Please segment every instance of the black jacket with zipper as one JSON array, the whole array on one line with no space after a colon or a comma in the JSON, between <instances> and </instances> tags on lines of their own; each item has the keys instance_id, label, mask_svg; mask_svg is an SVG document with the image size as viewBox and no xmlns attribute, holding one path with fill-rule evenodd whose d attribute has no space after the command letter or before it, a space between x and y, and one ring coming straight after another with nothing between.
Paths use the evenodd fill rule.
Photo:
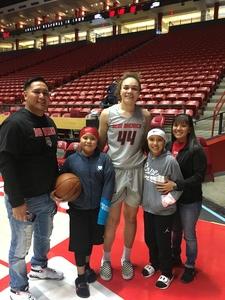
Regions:
<instances>
[{"instance_id":1,"label":"black jacket with zipper","mask_svg":"<svg viewBox=\"0 0 225 300\"><path fill-rule=\"evenodd\" d=\"M177 186L176 190L182 190L183 192L178 202L184 204L189 204L195 202L202 201L202 183L204 179L207 167L207 160L206 156L202 147L200 146L192 151L190 151L188 144L177 154L176 158L179 164L184 179L180 179L176 181ZM168 143L166 148L171 151L172 149L172 142Z\"/></svg>"}]
</instances>

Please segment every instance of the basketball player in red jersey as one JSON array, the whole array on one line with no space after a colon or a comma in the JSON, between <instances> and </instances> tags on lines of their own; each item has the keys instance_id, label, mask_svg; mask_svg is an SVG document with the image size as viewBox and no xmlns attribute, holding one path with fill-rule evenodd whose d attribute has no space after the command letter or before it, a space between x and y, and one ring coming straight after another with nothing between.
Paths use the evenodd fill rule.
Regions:
<instances>
[{"instance_id":1,"label":"basketball player in red jersey","mask_svg":"<svg viewBox=\"0 0 225 300\"><path fill-rule=\"evenodd\" d=\"M105 231L104 240L104 251L101 263L100 275L103 280L110 280L112 277L111 254L111 250L116 234L116 230L120 220L121 211L123 206L124 222L124 248L121 260L122 272L123 279L128 280L134 276L134 269L130 259L131 251L136 232L137 223L136 219L138 208L142 198L143 172L143 164L145 157L142 148L150 123L150 113L146 110L142 109L136 105L140 92L141 86L140 79L137 73L129 72L123 75L117 87L117 95L120 103L103 110L100 117L99 131L100 137L100 146L102 149L107 142L109 147L108 154L111 158L116 172L116 182L115 193L113 197Z\"/></svg>"}]
</instances>

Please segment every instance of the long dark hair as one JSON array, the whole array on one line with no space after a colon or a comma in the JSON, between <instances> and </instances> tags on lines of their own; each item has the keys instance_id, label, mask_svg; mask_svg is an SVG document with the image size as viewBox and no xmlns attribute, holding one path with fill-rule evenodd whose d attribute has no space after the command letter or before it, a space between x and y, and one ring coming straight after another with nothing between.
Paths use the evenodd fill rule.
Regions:
<instances>
[{"instance_id":1,"label":"long dark hair","mask_svg":"<svg viewBox=\"0 0 225 300\"><path fill-rule=\"evenodd\" d=\"M176 115L173 121L171 131L171 139L173 143L176 139L173 133L173 128L174 124L184 123L188 125L190 130L187 137L187 143L190 151L193 152L201 147L196 136L194 126L193 120L191 116L183 113L181 114Z\"/></svg>"}]
</instances>

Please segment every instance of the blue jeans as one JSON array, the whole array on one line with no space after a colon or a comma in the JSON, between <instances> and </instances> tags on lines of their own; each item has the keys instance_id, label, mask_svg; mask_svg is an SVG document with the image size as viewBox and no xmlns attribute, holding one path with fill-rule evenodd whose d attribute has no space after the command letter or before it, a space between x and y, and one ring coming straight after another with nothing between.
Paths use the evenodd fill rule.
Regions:
<instances>
[{"instance_id":1,"label":"blue jeans","mask_svg":"<svg viewBox=\"0 0 225 300\"><path fill-rule=\"evenodd\" d=\"M195 263L197 256L198 247L197 247L196 224L200 214L201 208L201 201L188 204L184 204L180 203L178 206L178 209L176 213L175 220L173 227L172 248L173 255L175 258L179 256L181 252L182 233L184 234L184 238L186 242L186 259L185 266L195 268Z\"/></svg>"},{"instance_id":2,"label":"blue jeans","mask_svg":"<svg viewBox=\"0 0 225 300\"><path fill-rule=\"evenodd\" d=\"M53 227L53 218L56 212L56 203L51 199L49 194L44 194L42 195L25 199L29 211L37 216L33 222L26 221L26 222L16 220L12 214L12 208L8 200L8 195L5 196L5 200L11 231L11 243L9 253L9 267L10 285L13 290L23 290L29 286L25 258L30 248L33 234L33 256L31 260L31 265L38 265L42 267L47 267L47 255L50 249L50 238Z\"/></svg>"}]
</instances>

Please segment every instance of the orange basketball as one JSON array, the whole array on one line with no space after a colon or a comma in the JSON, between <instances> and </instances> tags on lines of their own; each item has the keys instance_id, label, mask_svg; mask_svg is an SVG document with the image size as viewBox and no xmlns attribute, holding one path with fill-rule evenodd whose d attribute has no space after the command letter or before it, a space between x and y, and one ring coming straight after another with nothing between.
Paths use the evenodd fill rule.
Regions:
<instances>
[{"instance_id":1,"label":"orange basketball","mask_svg":"<svg viewBox=\"0 0 225 300\"><path fill-rule=\"evenodd\" d=\"M63 173L57 178L55 188L55 195L58 197L64 199L62 200L68 202L76 200L79 196L81 192L81 185L80 180L75 174L71 173Z\"/></svg>"}]
</instances>

